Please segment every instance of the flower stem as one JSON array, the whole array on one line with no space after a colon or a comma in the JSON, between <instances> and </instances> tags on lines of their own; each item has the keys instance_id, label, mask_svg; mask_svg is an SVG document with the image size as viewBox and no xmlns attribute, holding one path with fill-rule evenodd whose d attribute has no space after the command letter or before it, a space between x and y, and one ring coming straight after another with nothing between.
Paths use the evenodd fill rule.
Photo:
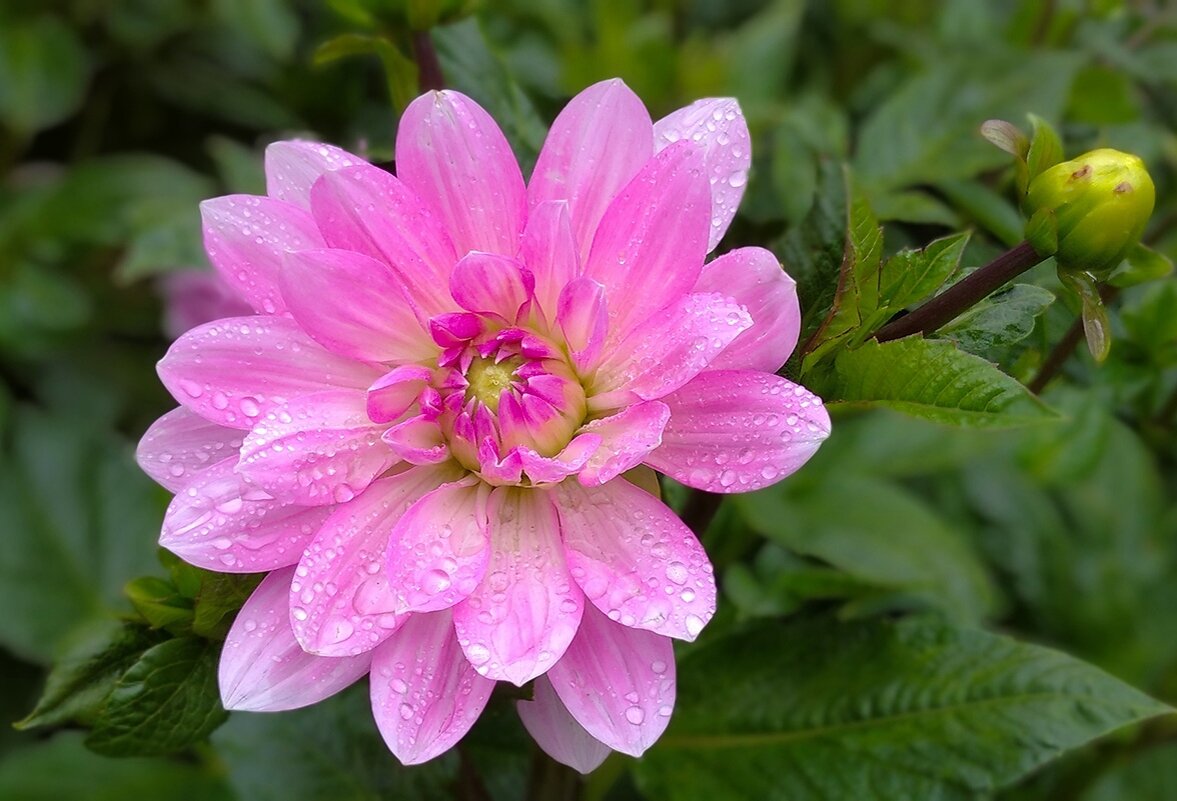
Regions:
<instances>
[{"instance_id":1,"label":"flower stem","mask_svg":"<svg viewBox=\"0 0 1177 801\"><path fill-rule=\"evenodd\" d=\"M412 38L412 46L414 57L418 67L418 77L419 89L422 93L445 89L444 77L438 56L428 30L413 31Z\"/></svg>"},{"instance_id":2,"label":"flower stem","mask_svg":"<svg viewBox=\"0 0 1177 801\"><path fill-rule=\"evenodd\" d=\"M1061 369L1084 338L1084 328L1081 316L1072 325L1063 337L1050 352L1038 372L1027 386L1030 391L1036 394L1040 394ZM1100 291L1101 297L1105 303L1110 302L1118 293L1117 289L1105 284Z\"/></svg>"},{"instance_id":3,"label":"flower stem","mask_svg":"<svg viewBox=\"0 0 1177 801\"><path fill-rule=\"evenodd\" d=\"M683 521L697 536L702 537L710 525L718 511L724 495L692 489L689 494L681 516Z\"/></svg>"},{"instance_id":4,"label":"flower stem","mask_svg":"<svg viewBox=\"0 0 1177 801\"><path fill-rule=\"evenodd\" d=\"M936 330L979 302L1001 286L1040 263L1043 259L1028 242L1023 242L969 275L912 312L887 324L876 333L875 338L881 343L919 333L926 334Z\"/></svg>"},{"instance_id":5,"label":"flower stem","mask_svg":"<svg viewBox=\"0 0 1177 801\"><path fill-rule=\"evenodd\" d=\"M555 761L536 746L533 754L526 798L530 801L580 801L582 795L583 783L579 774L573 769Z\"/></svg>"}]
</instances>

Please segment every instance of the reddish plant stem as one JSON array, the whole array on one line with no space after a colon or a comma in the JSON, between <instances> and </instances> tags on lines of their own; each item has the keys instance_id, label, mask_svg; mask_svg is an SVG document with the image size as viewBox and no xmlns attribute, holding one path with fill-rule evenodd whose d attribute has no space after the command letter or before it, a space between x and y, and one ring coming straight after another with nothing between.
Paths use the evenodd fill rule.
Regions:
<instances>
[{"instance_id":1,"label":"reddish plant stem","mask_svg":"<svg viewBox=\"0 0 1177 801\"><path fill-rule=\"evenodd\" d=\"M422 93L440 90L445 88L445 82L439 59L430 34L428 30L412 32L412 47L414 56L418 69L418 79L419 89Z\"/></svg>"},{"instance_id":2,"label":"reddish plant stem","mask_svg":"<svg viewBox=\"0 0 1177 801\"><path fill-rule=\"evenodd\" d=\"M916 334L925 334L933 332L979 302L997 289L1038 264L1043 260L1029 243L1023 242L969 275L912 312L885 325L876 333L875 338L881 343Z\"/></svg>"},{"instance_id":3,"label":"reddish plant stem","mask_svg":"<svg viewBox=\"0 0 1177 801\"><path fill-rule=\"evenodd\" d=\"M1030 391L1039 395L1059 372L1084 339L1084 329L1081 315L1050 352L1038 372L1027 386ZM1100 289L1100 295L1106 305L1118 295L1119 289L1104 284Z\"/></svg>"},{"instance_id":4,"label":"reddish plant stem","mask_svg":"<svg viewBox=\"0 0 1177 801\"><path fill-rule=\"evenodd\" d=\"M723 499L723 495L692 489L689 494L682 514L682 520L697 536L702 537L717 513Z\"/></svg>"}]
</instances>

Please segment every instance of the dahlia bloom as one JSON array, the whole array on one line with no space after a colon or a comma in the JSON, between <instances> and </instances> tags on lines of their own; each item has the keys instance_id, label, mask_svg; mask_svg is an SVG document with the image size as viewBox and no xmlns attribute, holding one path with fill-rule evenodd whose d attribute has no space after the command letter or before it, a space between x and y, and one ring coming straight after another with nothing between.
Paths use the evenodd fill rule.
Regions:
<instances>
[{"instance_id":1,"label":"dahlia bloom","mask_svg":"<svg viewBox=\"0 0 1177 801\"><path fill-rule=\"evenodd\" d=\"M497 682L534 683L533 699L517 702L524 725L551 756L587 773L613 749L638 756L662 734L673 708L675 684L672 638L694 640L714 613L717 587L697 537L659 500L654 468L694 488L723 493L761 489L799 468L828 435L829 419L818 397L776 375L797 341L799 317L794 284L769 251L744 247L704 264L734 215L750 161L748 131L734 99L704 99L654 124L638 97L617 79L593 85L572 100L555 121L528 185L497 124L474 101L455 91L429 93L410 104L399 125L394 176L328 144L280 141L265 152L269 196L225 196L202 204L206 246L213 265L257 313L207 324L182 335L159 364L160 378L181 406L151 426L138 451L143 468L174 493L160 543L189 562L215 571L269 573L237 617L223 649L219 683L226 708L275 711L315 703L369 673L374 719L391 750L404 763L422 762L452 747L477 719Z\"/></svg>"}]
</instances>

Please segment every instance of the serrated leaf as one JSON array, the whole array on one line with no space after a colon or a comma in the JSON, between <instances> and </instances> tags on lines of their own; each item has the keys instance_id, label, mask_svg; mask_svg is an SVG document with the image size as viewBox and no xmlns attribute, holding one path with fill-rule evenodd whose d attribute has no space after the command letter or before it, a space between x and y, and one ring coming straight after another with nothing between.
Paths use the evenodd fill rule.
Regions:
<instances>
[{"instance_id":1,"label":"serrated leaf","mask_svg":"<svg viewBox=\"0 0 1177 801\"><path fill-rule=\"evenodd\" d=\"M164 642L146 651L115 685L86 742L91 749L108 756L148 756L174 753L203 740L228 717L221 705L217 684L218 648L208 641L189 637L181 637Z\"/></svg>"},{"instance_id":2,"label":"serrated leaf","mask_svg":"<svg viewBox=\"0 0 1177 801\"><path fill-rule=\"evenodd\" d=\"M937 239L921 250L904 249L888 260L881 270L881 295L885 302L884 306L890 314L918 303L933 295L957 270L970 237L970 233L966 232Z\"/></svg>"},{"instance_id":3,"label":"serrated leaf","mask_svg":"<svg viewBox=\"0 0 1177 801\"><path fill-rule=\"evenodd\" d=\"M678 698L674 719L658 744L634 767L641 788L652 797L674 801L723 798L735 801L890 801L895 798L964 801L1005 786L1061 753L1132 722L1168 712L1169 708L1092 666L1061 653L978 630L957 628L932 620L838 622L821 618L788 624L766 623L690 651L678 667Z\"/></svg>"},{"instance_id":4,"label":"serrated leaf","mask_svg":"<svg viewBox=\"0 0 1177 801\"><path fill-rule=\"evenodd\" d=\"M75 722L87 725L93 722L113 687L125 671L130 668L147 649L159 643L166 635L137 624L104 627L98 636L90 639L54 665L47 678L45 688L36 706L28 716L14 725L20 730Z\"/></svg>"},{"instance_id":5,"label":"serrated leaf","mask_svg":"<svg viewBox=\"0 0 1177 801\"><path fill-rule=\"evenodd\" d=\"M263 578L265 574L229 574L204 571L203 578L196 600L193 630L197 635L216 639L223 639L235 615Z\"/></svg>"},{"instance_id":6,"label":"serrated leaf","mask_svg":"<svg viewBox=\"0 0 1177 801\"><path fill-rule=\"evenodd\" d=\"M449 796L457 761L454 751L420 766L402 766L391 756L372 719L367 682L361 683L311 707L278 714L236 714L213 735L213 745L228 767L229 781L241 797L256 801L319 801L338 798L353 801L432 801Z\"/></svg>"},{"instance_id":7,"label":"serrated leaf","mask_svg":"<svg viewBox=\"0 0 1177 801\"><path fill-rule=\"evenodd\" d=\"M1013 284L993 294L938 331L937 335L955 341L963 350L980 355L985 355L998 348L1007 347L1023 340L1033 331L1037 318L1054 301L1054 295L1048 289L1028 284Z\"/></svg>"},{"instance_id":8,"label":"serrated leaf","mask_svg":"<svg viewBox=\"0 0 1177 801\"><path fill-rule=\"evenodd\" d=\"M819 559L878 590L904 595L921 605L934 607L959 620L980 620L992 603L992 589L983 566L964 540L926 504L897 486L874 478L842 474L832 475L816 485L792 492L784 485L733 497L732 502L750 528L799 554Z\"/></svg>"},{"instance_id":9,"label":"serrated leaf","mask_svg":"<svg viewBox=\"0 0 1177 801\"><path fill-rule=\"evenodd\" d=\"M908 337L884 343L869 341L856 349L839 352L834 362L834 369L819 392L830 403L841 402L885 407L944 424L979 427L1009 427L1052 420L1057 416L1021 384L991 363L960 350L950 341Z\"/></svg>"}]
</instances>

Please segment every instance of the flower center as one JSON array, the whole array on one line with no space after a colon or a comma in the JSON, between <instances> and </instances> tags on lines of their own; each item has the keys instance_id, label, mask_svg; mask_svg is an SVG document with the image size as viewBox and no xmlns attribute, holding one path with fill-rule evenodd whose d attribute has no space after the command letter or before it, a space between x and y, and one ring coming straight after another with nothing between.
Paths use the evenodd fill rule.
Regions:
<instances>
[{"instance_id":1,"label":"flower center","mask_svg":"<svg viewBox=\"0 0 1177 801\"><path fill-rule=\"evenodd\" d=\"M477 357L470 365L465 376L468 383L466 399L475 399L485 406L492 412L498 413L500 397L504 391L517 385L516 370L523 364L523 360L515 356L499 362L489 358Z\"/></svg>"}]
</instances>

